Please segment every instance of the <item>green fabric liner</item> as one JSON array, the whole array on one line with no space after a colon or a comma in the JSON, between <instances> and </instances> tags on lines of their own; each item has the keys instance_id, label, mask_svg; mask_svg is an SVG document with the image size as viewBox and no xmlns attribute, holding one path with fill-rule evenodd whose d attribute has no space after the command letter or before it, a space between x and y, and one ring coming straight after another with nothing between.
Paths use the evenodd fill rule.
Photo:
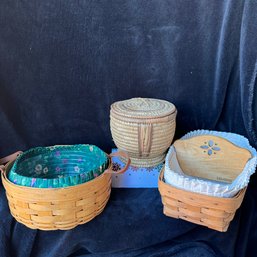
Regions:
<instances>
[{"instance_id":1,"label":"green fabric liner","mask_svg":"<svg viewBox=\"0 0 257 257\"><path fill-rule=\"evenodd\" d=\"M81 145L65 145L61 146L39 147L33 148L19 155L8 174L8 179L15 184L24 186L42 188L57 188L77 185L91 180L102 174L107 169L109 164L109 160L105 152L93 145L79 144Z\"/></svg>"}]
</instances>

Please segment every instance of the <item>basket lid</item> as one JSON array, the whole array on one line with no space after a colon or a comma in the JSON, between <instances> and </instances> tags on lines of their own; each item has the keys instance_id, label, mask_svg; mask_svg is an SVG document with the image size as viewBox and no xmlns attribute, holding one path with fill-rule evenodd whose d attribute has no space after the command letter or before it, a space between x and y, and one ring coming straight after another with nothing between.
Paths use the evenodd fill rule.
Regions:
<instances>
[{"instance_id":1,"label":"basket lid","mask_svg":"<svg viewBox=\"0 0 257 257\"><path fill-rule=\"evenodd\" d=\"M146 118L156 118L165 117L175 113L176 109L176 107L171 103L167 101L158 99L148 98L133 98L128 100L120 101L116 102L112 104L111 109L111 113L115 113L117 115L123 116L131 118L145 119Z\"/></svg>"}]
</instances>

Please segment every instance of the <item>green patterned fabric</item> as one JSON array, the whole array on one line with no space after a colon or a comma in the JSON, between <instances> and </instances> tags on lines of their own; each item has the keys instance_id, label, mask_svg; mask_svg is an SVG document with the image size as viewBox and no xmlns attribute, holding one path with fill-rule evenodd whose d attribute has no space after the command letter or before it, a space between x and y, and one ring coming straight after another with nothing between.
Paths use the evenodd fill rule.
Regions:
<instances>
[{"instance_id":1,"label":"green patterned fabric","mask_svg":"<svg viewBox=\"0 0 257 257\"><path fill-rule=\"evenodd\" d=\"M103 173L104 170L108 168L109 162L108 158L105 152L93 145L65 145L63 146L39 147L31 149L21 154L14 163L8 175L10 181L18 185L42 188L57 188L71 186L83 183L91 180Z\"/></svg>"}]
</instances>

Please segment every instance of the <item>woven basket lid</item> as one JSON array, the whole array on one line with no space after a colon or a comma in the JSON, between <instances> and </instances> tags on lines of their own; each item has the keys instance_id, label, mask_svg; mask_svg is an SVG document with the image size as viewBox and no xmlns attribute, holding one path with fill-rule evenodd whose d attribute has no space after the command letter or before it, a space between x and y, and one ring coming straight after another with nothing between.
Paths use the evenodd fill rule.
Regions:
<instances>
[{"instance_id":1,"label":"woven basket lid","mask_svg":"<svg viewBox=\"0 0 257 257\"><path fill-rule=\"evenodd\" d=\"M174 105L171 103L167 101L158 99L146 98L133 98L128 100L120 101L116 102L112 104L111 109L111 113L113 113L120 116L124 116L130 118L144 119L145 118L156 118L165 117L175 113L176 109Z\"/></svg>"}]
</instances>

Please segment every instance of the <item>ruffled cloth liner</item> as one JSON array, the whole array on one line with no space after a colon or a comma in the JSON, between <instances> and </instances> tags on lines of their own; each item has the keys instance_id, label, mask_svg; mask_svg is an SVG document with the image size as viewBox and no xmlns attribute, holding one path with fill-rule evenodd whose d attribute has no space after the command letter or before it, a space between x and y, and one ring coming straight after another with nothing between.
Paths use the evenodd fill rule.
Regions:
<instances>
[{"instance_id":1,"label":"ruffled cloth liner","mask_svg":"<svg viewBox=\"0 0 257 257\"><path fill-rule=\"evenodd\" d=\"M234 196L242 189L248 185L251 176L255 171L257 163L257 155L256 151L249 143L248 139L240 135L232 133L224 132L213 131L203 130L198 130L196 131L190 132L185 135L180 139L183 140L188 139L196 136L207 135L211 135L220 137L224 138L228 140L239 147L244 148L250 151L252 155L252 157L246 164L243 170L236 178L232 183L218 182L213 181L201 178L189 176L184 173L179 165L176 155L176 151L174 146L171 146L166 157L165 165L164 178L165 182L175 187L189 191L203 194L211 196L228 198ZM172 166L170 166L170 158L171 160Z\"/></svg>"},{"instance_id":2,"label":"ruffled cloth liner","mask_svg":"<svg viewBox=\"0 0 257 257\"><path fill-rule=\"evenodd\" d=\"M79 144L81 145L70 145L43 147L36 147L22 153L15 161L8 174L8 179L12 182L18 185L31 187L44 188L58 188L77 185L87 182L101 175L109 166L109 160L105 152L104 152L99 148L93 145ZM43 167L47 164L49 171L48 175L43 173L37 175L32 168L32 167L39 164ZM60 175L54 173L55 165L63 167L63 171L60 171ZM74 165L78 169L74 171Z\"/></svg>"}]
</instances>

